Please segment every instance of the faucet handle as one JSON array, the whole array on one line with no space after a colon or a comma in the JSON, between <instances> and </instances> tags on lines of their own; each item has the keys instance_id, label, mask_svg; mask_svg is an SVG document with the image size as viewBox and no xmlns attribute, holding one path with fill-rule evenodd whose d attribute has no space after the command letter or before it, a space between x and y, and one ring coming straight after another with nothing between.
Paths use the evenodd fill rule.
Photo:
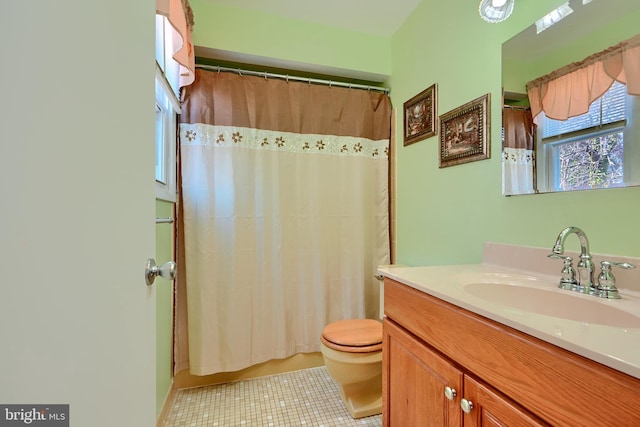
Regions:
<instances>
[{"instance_id":1,"label":"faucet handle","mask_svg":"<svg viewBox=\"0 0 640 427\"><path fill-rule=\"evenodd\" d=\"M615 277L611 271L611 267L617 267L627 269L635 268L635 265L625 262L619 263L603 260L601 263L601 271L598 277L598 283L596 295L603 298L615 299L619 299L620 297L616 284Z\"/></svg>"},{"instance_id":2,"label":"faucet handle","mask_svg":"<svg viewBox=\"0 0 640 427\"><path fill-rule=\"evenodd\" d=\"M554 259L562 259L564 263L561 273L560 283L559 283L558 287L562 289L569 290L575 290L577 286L577 281L575 277L575 271L572 264L573 258L569 256L560 255L555 253L548 254L548 257Z\"/></svg>"}]
</instances>

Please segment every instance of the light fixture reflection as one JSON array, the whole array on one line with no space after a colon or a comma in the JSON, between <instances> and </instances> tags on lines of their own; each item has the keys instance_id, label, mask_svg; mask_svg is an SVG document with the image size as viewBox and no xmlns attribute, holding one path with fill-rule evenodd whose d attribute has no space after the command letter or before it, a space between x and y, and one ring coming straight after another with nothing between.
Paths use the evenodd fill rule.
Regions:
<instances>
[{"instance_id":1,"label":"light fixture reflection","mask_svg":"<svg viewBox=\"0 0 640 427\"><path fill-rule=\"evenodd\" d=\"M536 29L538 34L561 20L565 17L573 12L573 9L569 6L569 2L567 2L556 9L555 9L536 22Z\"/></svg>"},{"instance_id":2,"label":"light fixture reflection","mask_svg":"<svg viewBox=\"0 0 640 427\"><path fill-rule=\"evenodd\" d=\"M481 0L479 7L479 15L486 21L492 23L497 23L506 20L510 16L513 11L514 5L514 0Z\"/></svg>"}]
</instances>

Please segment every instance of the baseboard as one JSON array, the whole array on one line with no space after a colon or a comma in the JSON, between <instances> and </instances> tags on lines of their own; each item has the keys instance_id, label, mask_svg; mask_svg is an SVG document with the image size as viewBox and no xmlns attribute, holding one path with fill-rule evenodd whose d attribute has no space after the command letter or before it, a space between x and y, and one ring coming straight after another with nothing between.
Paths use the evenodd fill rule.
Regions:
<instances>
[{"instance_id":1,"label":"baseboard","mask_svg":"<svg viewBox=\"0 0 640 427\"><path fill-rule=\"evenodd\" d=\"M173 380L167 394L164 399L160 413L157 419L156 427L164 427L165 422L168 415L171 409L171 405L174 399L176 391L175 383Z\"/></svg>"},{"instance_id":2,"label":"baseboard","mask_svg":"<svg viewBox=\"0 0 640 427\"><path fill-rule=\"evenodd\" d=\"M204 376L199 376L191 375L188 369L178 372L173 379L173 383L176 389L181 389L220 384L281 373L322 366L324 365L321 352L303 353L297 354L286 359L273 360L244 369L240 371L232 372L225 372Z\"/></svg>"}]
</instances>

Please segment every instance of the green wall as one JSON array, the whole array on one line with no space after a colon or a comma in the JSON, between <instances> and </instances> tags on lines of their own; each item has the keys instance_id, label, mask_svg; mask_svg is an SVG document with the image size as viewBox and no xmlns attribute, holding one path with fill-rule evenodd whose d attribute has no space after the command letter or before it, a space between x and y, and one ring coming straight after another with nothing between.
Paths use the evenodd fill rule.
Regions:
<instances>
[{"instance_id":1,"label":"green wall","mask_svg":"<svg viewBox=\"0 0 640 427\"><path fill-rule=\"evenodd\" d=\"M193 35L194 45L218 49L226 51L296 62L384 75L390 75L390 38L371 35L264 14L226 7L202 0L191 0L190 4L194 12L195 24Z\"/></svg>"},{"instance_id":2,"label":"green wall","mask_svg":"<svg viewBox=\"0 0 640 427\"><path fill-rule=\"evenodd\" d=\"M489 241L551 248L558 233L566 226L573 225L583 228L589 237L593 253L640 256L640 227L636 219L640 211L640 188L617 189L510 197L501 196L501 44L562 2L558 0L541 0L534 2L516 2L515 11L509 20L499 24L488 24L479 17L474 3L463 0L453 0L446 2L423 2L392 40L392 78L390 82L393 104L398 107L399 121L403 102L433 83L438 83L438 113L442 114L486 93L491 93L491 159L440 169L438 165L438 136L406 147L402 146L402 130L398 128L397 181L398 262L410 265L473 263L480 262L483 242ZM421 49L409 49L417 40Z\"/></svg>"},{"instance_id":3,"label":"green wall","mask_svg":"<svg viewBox=\"0 0 640 427\"><path fill-rule=\"evenodd\" d=\"M157 415L159 415L165 398L171 386L172 376L172 323L173 319L172 300L172 289L171 282L161 278L157 278L154 285L156 289L156 405ZM173 250L173 224L156 224L156 262L160 265L174 259ZM156 200L156 217L166 218L173 217L173 203Z\"/></svg>"}]
</instances>

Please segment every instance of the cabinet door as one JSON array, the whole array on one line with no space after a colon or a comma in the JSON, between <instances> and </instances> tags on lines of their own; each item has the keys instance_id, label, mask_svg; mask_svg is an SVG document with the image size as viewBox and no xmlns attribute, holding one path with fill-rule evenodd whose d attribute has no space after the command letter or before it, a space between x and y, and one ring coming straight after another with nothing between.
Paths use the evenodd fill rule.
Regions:
<instances>
[{"instance_id":1,"label":"cabinet door","mask_svg":"<svg viewBox=\"0 0 640 427\"><path fill-rule=\"evenodd\" d=\"M384 427L443 426L462 427L462 412L459 405L463 378L462 373L446 360L390 320L385 319L383 323L384 339L383 362L383 423ZM449 400L445 393L446 386L450 388Z\"/></svg>"},{"instance_id":2,"label":"cabinet door","mask_svg":"<svg viewBox=\"0 0 640 427\"><path fill-rule=\"evenodd\" d=\"M464 384L464 393L463 400L470 403L469 413L465 409L464 420L464 427L494 427L503 426L515 427L548 426L548 425L514 403L503 397L488 387L465 375Z\"/></svg>"}]
</instances>

